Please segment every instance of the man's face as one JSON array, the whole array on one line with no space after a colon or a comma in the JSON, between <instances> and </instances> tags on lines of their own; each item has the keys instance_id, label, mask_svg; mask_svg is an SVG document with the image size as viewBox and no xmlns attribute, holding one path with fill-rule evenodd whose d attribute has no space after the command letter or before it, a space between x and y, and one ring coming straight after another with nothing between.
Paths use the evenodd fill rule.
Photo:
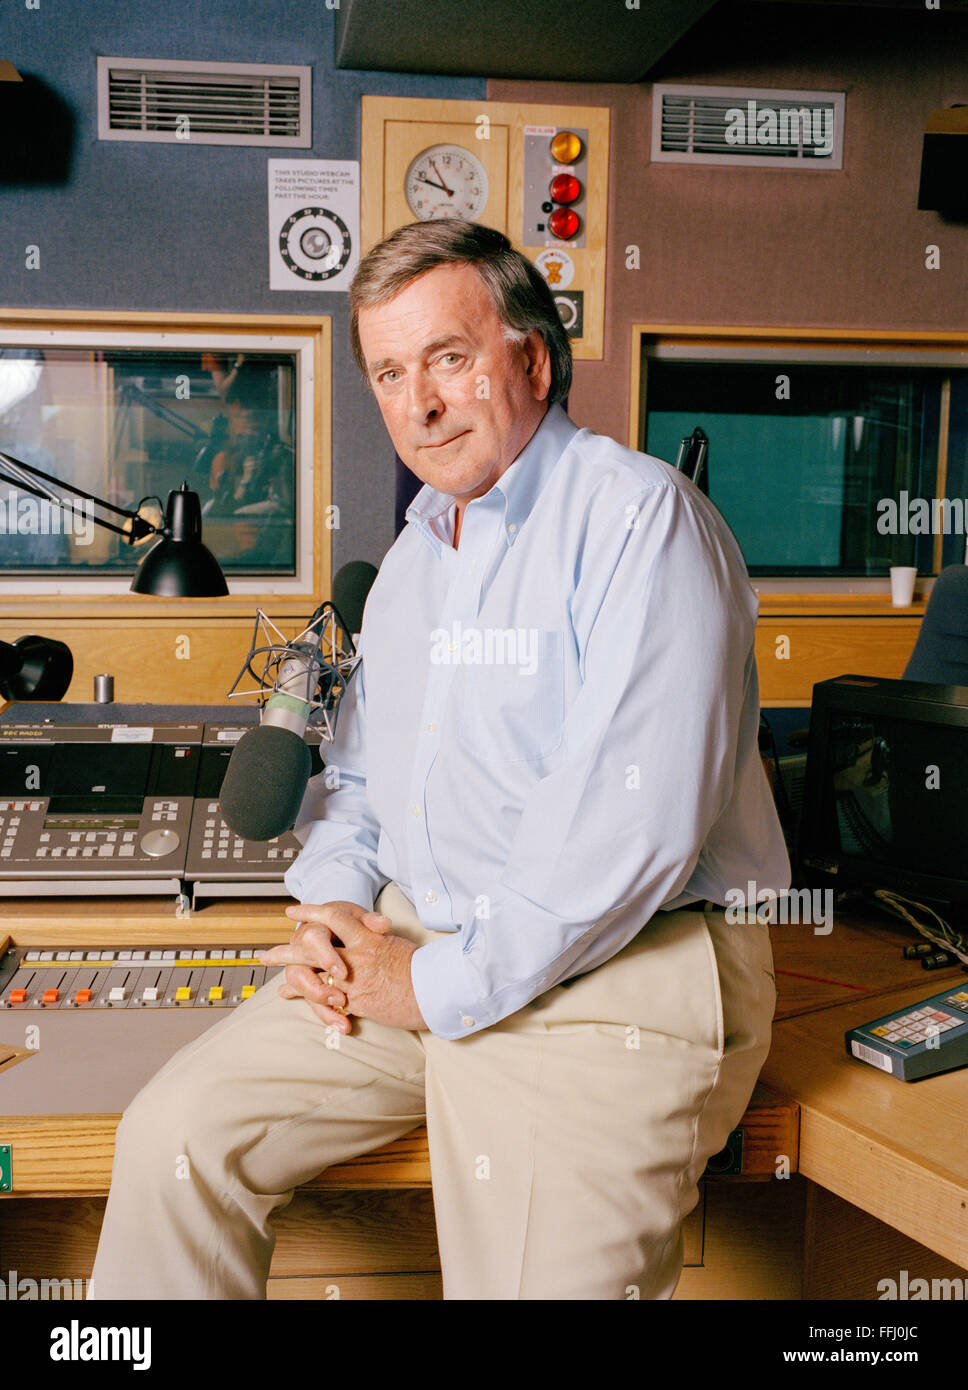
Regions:
<instances>
[{"instance_id":1,"label":"man's face","mask_svg":"<svg viewBox=\"0 0 968 1390\"><path fill-rule=\"evenodd\" d=\"M359 311L359 335L371 383L385 423L400 458L421 481L456 499L460 505L486 493L520 453L546 412L551 379L550 357L541 335L533 332L522 345L509 341L488 292L475 267L468 264L440 265L409 283L391 301Z\"/></svg>"}]
</instances>

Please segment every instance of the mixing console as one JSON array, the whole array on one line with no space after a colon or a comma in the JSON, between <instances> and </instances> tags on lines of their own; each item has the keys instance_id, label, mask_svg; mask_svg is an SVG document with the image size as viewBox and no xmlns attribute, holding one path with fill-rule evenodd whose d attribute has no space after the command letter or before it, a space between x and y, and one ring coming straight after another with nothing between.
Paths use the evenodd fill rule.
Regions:
<instances>
[{"instance_id":1,"label":"mixing console","mask_svg":"<svg viewBox=\"0 0 968 1390\"><path fill-rule=\"evenodd\" d=\"M10 947L0 959L0 1010L12 1011L69 1009L83 1011L100 1009L229 1008L249 998L264 983L268 970L257 960L258 947L158 947L134 946L108 949Z\"/></svg>"}]
</instances>

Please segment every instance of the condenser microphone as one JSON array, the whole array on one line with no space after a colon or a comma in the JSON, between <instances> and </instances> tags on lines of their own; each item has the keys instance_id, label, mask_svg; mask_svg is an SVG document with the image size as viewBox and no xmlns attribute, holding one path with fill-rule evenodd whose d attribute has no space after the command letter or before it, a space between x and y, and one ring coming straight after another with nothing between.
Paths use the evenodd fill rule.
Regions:
<instances>
[{"instance_id":1,"label":"condenser microphone","mask_svg":"<svg viewBox=\"0 0 968 1390\"><path fill-rule=\"evenodd\" d=\"M233 750L220 793L221 812L230 829L246 840L267 841L291 829L296 822L312 770L312 758L304 737L308 723L318 723L324 739L332 742L340 701L359 662L352 635L362 623L363 606L377 570L363 561L343 566L334 579L334 600L338 592L345 609L327 601L320 605L304 632L288 642L260 609L251 648L245 664L230 693L230 697L254 695L262 706L261 724L247 731ZM240 688L247 676L259 682L252 691ZM252 666L264 657L261 673Z\"/></svg>"},{"instance_id":2,"label":"condenser microphone","mask_svg":"<svg viewBox=\"0 0 968 1390\"><path fill-rule=\"evenodd\" d=\"M263 706L260 724L248 730L234 747L220 792L221 813L229 827L244 839L266 842L293 827L312 771L312 757L304 736L308 723L319 720L324 738L332 739L339 700L357 666L356 649L339 638L343 623L328 601L317 610L306 629L288 642L261 610L257 614L255 635L246 663L229 696L255 695ZM240 689L247 675L259 683L255 690ZM253 665L264 658L261 674Z\"/></svg>"}]
</instances>

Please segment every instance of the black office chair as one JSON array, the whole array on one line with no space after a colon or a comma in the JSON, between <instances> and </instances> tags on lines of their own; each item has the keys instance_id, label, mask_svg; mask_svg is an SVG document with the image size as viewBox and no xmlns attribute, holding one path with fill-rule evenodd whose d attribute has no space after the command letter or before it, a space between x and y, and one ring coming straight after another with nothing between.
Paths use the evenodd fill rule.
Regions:
<instances>
[{"instance_id":1,"label":"black office chair","mask_svg":"<svg viewBox=\"0 0 968 1390\"><path fill-rule=\"evenodd\" d=\"M968 565L955 563L941 570L935 582L921 625L916 645L904 672L904 679L968 687Z\"/></svg>"}]
</instances>

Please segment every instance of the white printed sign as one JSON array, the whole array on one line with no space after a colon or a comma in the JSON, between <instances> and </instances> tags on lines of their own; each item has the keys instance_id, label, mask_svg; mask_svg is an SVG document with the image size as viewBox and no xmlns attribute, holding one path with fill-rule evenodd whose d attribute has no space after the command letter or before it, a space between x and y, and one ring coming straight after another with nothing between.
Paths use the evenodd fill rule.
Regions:
<instances>
[{"instance_id":1,"label":"white printed sign","mask_svg":"<svg viewBox=\"0 0 968 1390\"><path fill-rule=\"evenodd\" d=\"M359 261L359 161L269 159L268 164L268 216L270 280L271 290L295 290L346 291Z\"/></svg>"}]
</instances>

